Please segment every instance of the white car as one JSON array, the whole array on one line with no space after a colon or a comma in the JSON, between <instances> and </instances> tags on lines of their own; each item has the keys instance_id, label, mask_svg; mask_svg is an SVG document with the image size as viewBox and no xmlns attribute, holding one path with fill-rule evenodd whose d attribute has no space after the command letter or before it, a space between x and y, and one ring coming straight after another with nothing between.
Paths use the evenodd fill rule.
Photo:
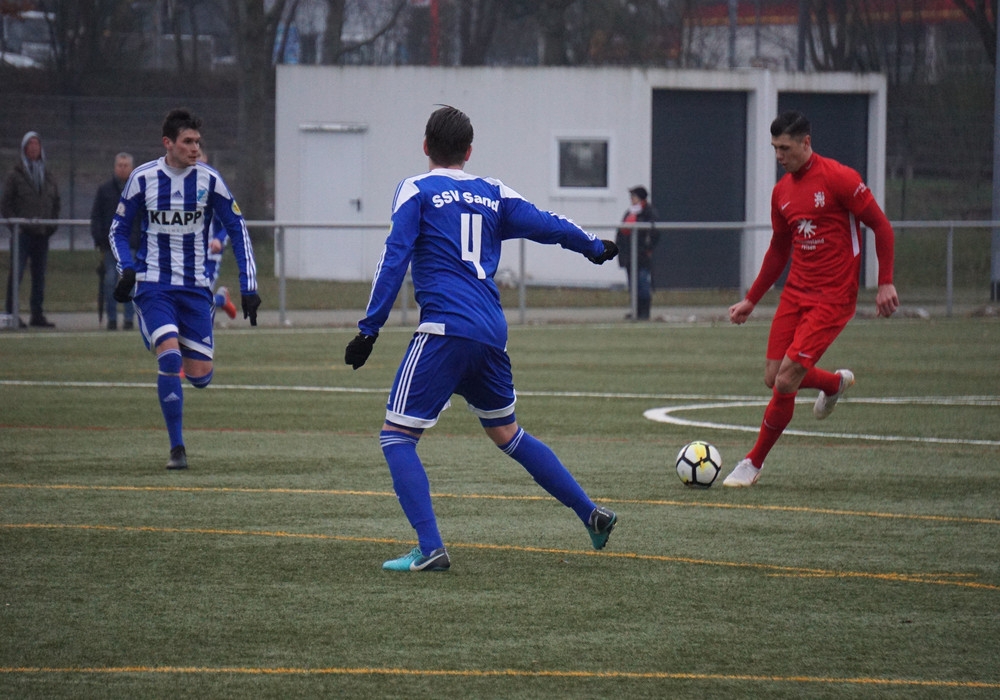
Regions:
<instances>
[{"instance_id":1,"label":"white car","mask_svg":"<svg viewBox=\"0 0 1000 700\"><path fill-rule=\"evenodd\" d=\"M43 66L37 61L27 56L20 54L0 51L0 63L17 68L42 68Z\"/></svg>"}]
</instances>

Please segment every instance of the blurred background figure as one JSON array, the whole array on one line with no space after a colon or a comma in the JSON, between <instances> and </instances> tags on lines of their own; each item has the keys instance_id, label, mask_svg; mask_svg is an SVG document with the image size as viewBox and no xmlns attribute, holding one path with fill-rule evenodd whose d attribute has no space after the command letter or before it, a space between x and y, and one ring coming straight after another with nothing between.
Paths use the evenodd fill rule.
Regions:
<instances>
[{"instance_id":1,"label":"blurred background figure","mask_svg":"<svg viewBox=\"0 0 1000 700\"><path fill-rule=\"evenodd\" d=\"M635 229L629 228L618 228L616 242L620 251L618 258L620 267L626 270L628 287L630 294L630 311L626 318L633 318L633 312L635 320L649 320L652 292L652 271L653 251L659 239L659 233L652 227ZM657 218L657 213L648 200L648 193L645 187L638 185L629 190L631 203L623 218L623 222L654 222ZM636 298L632 298L633 276L631 250L633 233L637 236L638 256L636 267L638 271L635 294Z\"/></svg>"},{"instance_id":2,"label":"blurred background figure","mask_svg":"<svg viewBox=\"0 0 1000 700\"><path fill-rule=\"evenodd\" d=\"M8 218L58 219L60 214L60 197L56 181L46 169L46 157L39 133L30 130L22 137L20 162L13 167L4 182L2 199L0 199L0 216ZM27 262L31 260L30 325L36 327L54 327L43 314L45 281L50 237L56 232L57 226L53 224L20 226L18 234L18 254L16 262L13 255L13 236L10 274L8 278L6 301L6 314L19 314L19 309L13 309L13 286L15 274L19 290ZM17 323L20 328L26 326L18 317Z\"/></svg>"},{"instance_id":3,"label":"blurred background figure","mask_svg":"<svg viewBox=\"0 0 1000 700\"><path fill-rule=\"evenodd\" d=\"M112 295L118 279L115 259L111 249L109 233L113 217L124 187L134 167L133 155L125 152L117 153L114 161L112 177L98 188L91 210L91 232L95 247L102 252L102 259L98 267L99 283L99 318L102 311L107 317L107 330L117 330L117 310L118 304ZM133 329L134 309L133 305L131 301L123 303L123 330ZM141 231L138 222L133 222L129 243L134 256L138 248L141 236Z\"/></svg>"}]
</instances>

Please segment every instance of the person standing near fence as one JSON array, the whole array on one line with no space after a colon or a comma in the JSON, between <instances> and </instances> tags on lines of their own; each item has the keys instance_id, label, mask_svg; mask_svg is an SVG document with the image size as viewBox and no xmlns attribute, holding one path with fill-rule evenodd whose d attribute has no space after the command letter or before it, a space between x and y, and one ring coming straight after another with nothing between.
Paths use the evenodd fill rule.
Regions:
<instances>
[{"instance_id":1,"label":"person standing near fence","mask_svg":"<svg viewBox=\"0 0 1000 700\"><path fill-rule=\"evenodd\" d=\"M182 108L169 111L161 128L165 156L135 168L125 186L109 234L120 277L113 294L118 302L134 301L144 344L156 354L158 368L157 391L171 446L167 469L185 469L189 466L182 431L183 406L182 373L195 388L205 388L212 381L214 352L213 333L214 307L211 289L212 280L206 269L212 225L216 219L229 235L239 270L243 315L255 326L261 301L257 291L256 267L250 237L238 205L218 172L199 161L201 120ZM129 243L132 221L141 220L142 235L137 254L133 257Z\"/></svg>"},{"instance_id":2,"label":"person standing near fence","mask_svg":"<svg viewBox=\"0 0 1000 700\"><path fill-rule=\"evenodd\" d=\"M619 265L626 270L628 287L631 301L633 277L631 250L634 235L637 247L637 257L636 296L635 303L629 305L636 310L635 320L648 320L650 316L653 285L652 281L653 251L659 240L659 234L654 227L630 228L623 227L618 229L616 236L616 243L620 251ZM658 214L649 202L647 189L641 185L629 189L630 205L623 218L623 222L655 222ZM626 318L631 318L631 313Z\"/></svg>"},{"instance_id":3,"label":"person standing near fence","mask_svg":"<svg viewBox=\"0 0 1000 700\"><path fill-rule=\"evenodd\" d=\"M92 205L91 216L91 233L95 245L102 253L102 261L101 265L104 303L108 330L117 330L117 311L118 303L114 298L113 294L118 278L116 262L109 238L108 233L125 184L134 167L134 160L132 154L121 152L115 156L112 177L99 187ZM123 304L123 330L133 329L134 309L132 302ZM134 257L141 239L141 231L137 221L133 221L129 245Z\"/></svg>"},{"instance_id":4,"label":"person standing near fence","mask_svg":"<svg viewBox=\"0 0 1000 700\"><path fill-rule=\"evenodd\" d=\"M777 281L791 257L791 265L771 327L766 352L765 383L772 391L755 446L724 480L724 487L750 487L758 480L765 458L791 420L799 388L818 388L820 392L812 410L817 419L825 419L855 380L852 370L825 371L815 365L855 314L860 274L862 239L861 222L873 230L878 264L878 285L875 301L878 316L890 317L900 304L893 282L894 240L893 228L857 171L812 151L810 121L798 111L788 111L775 118L769 129L777 160L787 172L773 188L771 201L772 237L759 272L744 299L729 308L731 323L744 324L766 291Z\"/></svg>"},{"instance_id":5,"label":"person standing near fence","mask_svg":"<svg viewBox=\"0 0 1000 700\"><path fill-rule=\"evenodd\" d=\"M613 241L601 241L561 216L540 210L498 180L466 174L464 167L472 152L473 128L467 114L446 105L433 112L426 124L423 150L429 161L429 172L402 180L393 200L390 230L375 275L365 317L358 323L359 333L345 348L345 362L356 369L364 365L387 318L411 263L414 292L422 317L391 388L379 440L401 508L418 537L418 546L400 557L384 562L383 569L393 571L445 571L451 562L436 521L428 477L415 448L424 430L434 426L455 393L463 397L494 444L523 467L543 489L575 513L587 530L595 549L603 549L618 518L613 511L596 505L549 447L520 428L515 417L515 395L510 360L506 352L507 326L494 278L500 258L502 240L525 238L546 244L557 244L601 265L619 252Z\"/></svg>"},{"instance_id":6,"label":"person standing near fence","mask_svg":"<svg viewBox=\"0 0 1000 700\"><path fill-rule=\"evenodd\" d=\"M58 187L51 173L46 167L46 155L39 133L30 130L22 137L20 159L5 179L0 207L0 217L12 218L59 219L61 204ZM44 314L43 308L49 244L49 240L58 228L56 224L32 225L21 224L18 234L18 260L13 259L13 236L10 272L7 285L6 313L19 317L19 309L13 309L13 285L16 278L19 289L29 258L31 262L30 320L29 325L35 327L53 327ZM18 327L25 327L24 323L17 317Z\"/></svg>"}]
</instances>

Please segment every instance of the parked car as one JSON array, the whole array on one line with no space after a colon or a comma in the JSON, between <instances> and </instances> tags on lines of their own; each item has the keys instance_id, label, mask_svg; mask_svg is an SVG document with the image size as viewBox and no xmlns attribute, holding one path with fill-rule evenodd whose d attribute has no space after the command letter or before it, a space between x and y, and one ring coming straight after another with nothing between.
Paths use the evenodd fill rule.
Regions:
<instances>
[{"instance_id":1,"label":"parked car","mask_svg":"<svg viewBox=\"0 0 1000 700\"><path fill-rule=\"evenodd\" d=\"M31 68L45 66L53 61L55 44L52 30L55 20L55 14L38 11L25 11L15 14L3 15L0 30L0 60L11 66Z\"/></svg>"}]
</instances>

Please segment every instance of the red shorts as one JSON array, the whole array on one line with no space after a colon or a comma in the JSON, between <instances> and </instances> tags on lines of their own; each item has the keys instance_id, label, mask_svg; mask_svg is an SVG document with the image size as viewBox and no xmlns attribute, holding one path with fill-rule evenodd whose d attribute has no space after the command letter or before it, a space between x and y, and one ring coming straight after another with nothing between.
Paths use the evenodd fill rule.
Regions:
<instances>
[{"instance_id":1,"label":"red shorts","mask_svg":"<svg viewBox=\"0 0 1000 700\"><path fill-rule=\"evenodd\" d=\"M855 314L856 304L827 304L812 302L802 303L788 300L782 294L770 330L766 359L779 361L786 356L793 361L807 368L813 368Z\"/></svg>"}]
</instances>

